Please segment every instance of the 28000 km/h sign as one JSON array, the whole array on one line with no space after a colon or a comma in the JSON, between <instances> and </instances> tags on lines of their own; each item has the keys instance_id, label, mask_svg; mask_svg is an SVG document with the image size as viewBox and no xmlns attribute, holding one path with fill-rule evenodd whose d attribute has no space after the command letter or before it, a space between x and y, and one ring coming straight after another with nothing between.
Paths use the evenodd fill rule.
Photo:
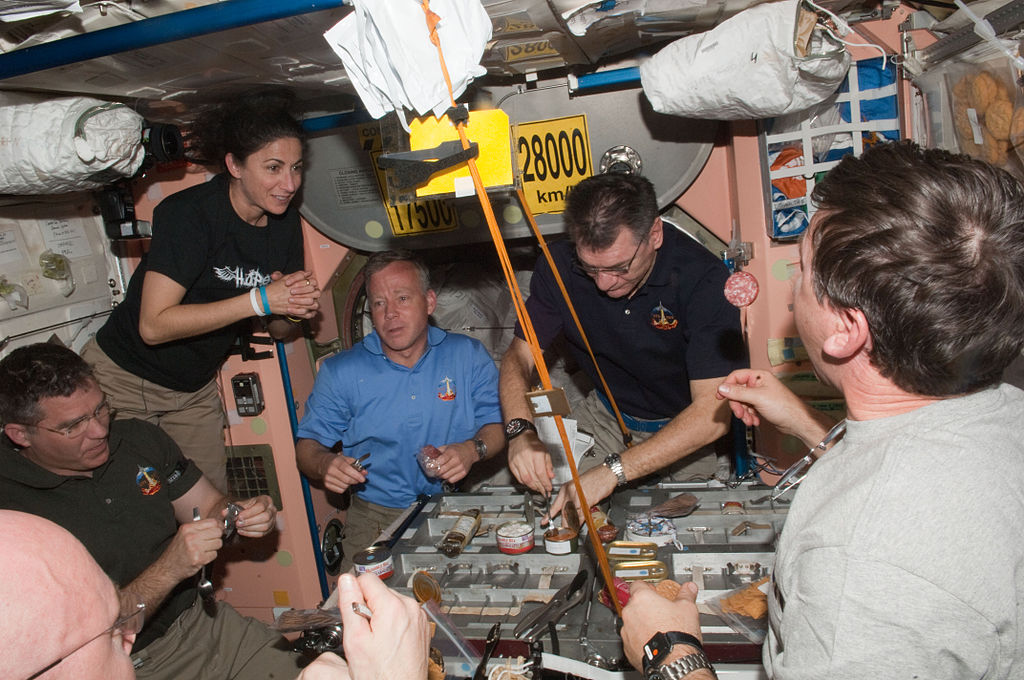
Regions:
<instances>
[{"instance_id":1,"label":"28000 km/h sign","mask_svg":"<svg viewBox=\"0 0 1024 680\"><path fill-rule=\"evenodd\" d=\"M565 198L576 184L592 174L591 150L585 115L576 115L560 118L516 124L515 129L515 149L524 192L530 211L535 214L563 212Z\"/></svg>"}]
</instances>

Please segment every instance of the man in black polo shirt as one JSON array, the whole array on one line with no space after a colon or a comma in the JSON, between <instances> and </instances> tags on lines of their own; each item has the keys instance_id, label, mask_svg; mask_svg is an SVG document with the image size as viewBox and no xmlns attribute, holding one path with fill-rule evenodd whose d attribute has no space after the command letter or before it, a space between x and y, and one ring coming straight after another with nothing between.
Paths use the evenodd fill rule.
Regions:
<instances>
[{"instance_id":1,"label":"man in black polo shirt","mask_svg":"<svg viewBox=\"0 0 1024 680\"><path fill-rule=\"evenodd\" d=\"M147 620L131 651L139 679L296 678L300 656L288 651L287 641L261 623L241 616L225 603L204 606L198 599L195 576L202 566L214 561L221 546L227 501L159 428L135 419L111 422L109 407L88 365L75 352L56 345L38 344L16 349L0 362L0 421L5 436L0 444L0 507L43 516L68 530L82 542L118 588L123 612L144 602ZM236 525L239 536L262 537L274 529L276 511L269 496L241 500ZM194 521L195 508L202 519Z\"/></svg>"},{"instance_id":2,"label":"man in black polo shirt","mask_svg":"<svg viewBox=\"0 0 1024 680\"><path fill-rule=\"evenodd\" d=\"M605 499L616 487L659 470L684 457L706 456L701 470L709 475L715 468L714 454L707 446L728 432L730 412L714 395L719 382L733 370L747 366L738 310L726 301L723 291L728 272L725 265L694 240L661 222L653 186L643 177L613 174L593 176L579 183L568 196L564 219L572 243L558 241L549 248L591 346L636 445L623 451L621 436L595 370L545 258L539 258L526 307L543 349L562 331L576 361L597 387L573 413L580 428L595 435L597 459L605 464L586 471L581 479L589 503ZM550 457L535 433L526 396L535 362L519 326L514 340L502 359L500 393L509 446L509 468L520 482L547 494L554 474ZM569 498L576 500L573 485L565 484L550 510L553 517Z\"/></svg>"}]
</instances>

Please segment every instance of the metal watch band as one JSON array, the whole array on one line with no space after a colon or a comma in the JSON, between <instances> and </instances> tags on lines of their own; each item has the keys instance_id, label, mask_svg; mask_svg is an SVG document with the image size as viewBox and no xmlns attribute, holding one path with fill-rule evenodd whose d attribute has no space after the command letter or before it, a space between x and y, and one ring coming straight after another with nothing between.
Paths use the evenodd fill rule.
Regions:
<instances>
[{"instance_id":1,"label":"metal watch band","mask_svg":"<svg viewBox=\"0 0 1024 680\"><path fill-rule=\"evenodd\" d=\"M646 676L647 680L682 680L692 672L702 669L706 669L710 671L713 677L718 678L709 660L703 651L697 651L653 669Z\"/></svg>"},{"instance_id":2,"label":"metal watch band","mask_svg":"<svg viewBox=\"0 0 1024 680\"><path fill-rule=\"evenodd\" d=\"M617 486L625 485L628 481L623 468L620 455L615 453L609 455L604 459L603 464L611 470L615 475L617 479Z\"/></svg>"},{"instance_id":3,"label":"metal watch band","mask_svg":"<svg viewBox=\"0 0 1024 680\"><path fill-rule=\"evenodd\" d=\"M483 461L487 454L487 447L485 442L482 439L476 438L473 441L478 458L479 461Z\"/></svg>"}]
</instances>

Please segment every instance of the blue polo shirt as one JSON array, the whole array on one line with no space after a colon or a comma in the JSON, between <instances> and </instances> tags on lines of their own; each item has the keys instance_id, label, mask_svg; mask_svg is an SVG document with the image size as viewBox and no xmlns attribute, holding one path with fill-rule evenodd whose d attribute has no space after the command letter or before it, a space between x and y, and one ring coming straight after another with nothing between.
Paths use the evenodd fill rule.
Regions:
<instances>
[{"instance_id":1,"label":"blue polo shirt","mask_svg":"<svg viewBox=\"0 0 1024 680\"><path fill-rule=\"evenodd\" d=\"M329 448L342 441L344 455L357 458L369 452L367 482L353 489L364 500L391 508L407 507L422 493L433 494L442 491L441 482L428 480L417 463L416 454L426 444L437 446L469 440L486 424L502 422L498 393L498 373L493 361L479 340L429 326L427 351L411 369L393 362L384 354L379 337L374 331L358 345L324 361L318 373L297 437L312 439Z\"/></svg>"},{"instance_id":2,"label":"blue polo shirt","mask_svg":"<svg viewBox=\"0 0 1024 680\"><path fill-rule=\"evenodd\" d=\"M648 281L629 299L612 299L600 291L589 276L571 267L574 244L563 240L552 244L550 250L609 387L623 412L637 418L654 420L674 417L691 403L689 380L723 377L736 369L748 366L741 330L739 310L724 298L724 284L730 273L723 263L695 240L666 224L663 241ZM576 361L597 387L598 377L544 256L538 258L526 306L541 346L547 348L560 331L564 333ZM517 324L515 335L524 339L521 327Z\"/></svg>"}]
</instances>

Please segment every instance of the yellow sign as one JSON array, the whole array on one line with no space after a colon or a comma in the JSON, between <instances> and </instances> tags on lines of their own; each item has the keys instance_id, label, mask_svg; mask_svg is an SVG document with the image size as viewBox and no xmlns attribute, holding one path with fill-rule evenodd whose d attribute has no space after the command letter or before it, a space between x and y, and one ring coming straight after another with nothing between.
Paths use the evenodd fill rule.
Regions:
<instances>
[{"instance_id":1,"label":"yellow sign","mask_svg":"<svg viewBox=\"0 0 1024 680\"><path fill-rule=\"evenodd\" d=\"M534 214L563 212L565 198L577 183L592 175L591 150L585 115L575 115L561 118L517 124L514 129L514 145L527 204Z\"/></svg>"},{"instance_id":2,"label":"yellow sign","mask_svg":"<svg viewBox=\"0 0 1024 680\"><path fill-rule=\"evenodd\" d=\"M545 56L559 56L559 52L553 48L548 40L542 40L524 43L511 44L505 47L505 60L508 62L513 62L533 59Z\"/></svg>"},{"instance_id":3,"label":"yellow sign","mask_svg":"<svg viewBox=\"0 0 1024 680\"><path fill-rule=\"evenodd\" d=\"M458 227L457 215L447 200L429 200L393 205L388 202L385 173L377 166L377 158L382 154L378 124L372 123L359 126L358 135L364 149L369 152L375 175L393 235L397 237L434 232L450 231Z\"/></svg>"},{"instance_id":4,"label":"yellow sign","mask_svg":"<svg viewBox=\"0 0 1024 680\"><path fill-rule=\"evenodd\" d=\"M467 138L478 145L478 155L475 162L484 187L507 187L513 185L513 176L511 154L510 127L508 115L500 109L471 111L465 129ZM410 150L433 149L443 142L459 140L458 130L446 115L439 119L429 115L414 119L410 124ZM467 163L462 162L434 175L423 185L416 188L416 197L426 197L454 193L458 196L474 194L473 185Z\"/></svg>"}]
</instances>

